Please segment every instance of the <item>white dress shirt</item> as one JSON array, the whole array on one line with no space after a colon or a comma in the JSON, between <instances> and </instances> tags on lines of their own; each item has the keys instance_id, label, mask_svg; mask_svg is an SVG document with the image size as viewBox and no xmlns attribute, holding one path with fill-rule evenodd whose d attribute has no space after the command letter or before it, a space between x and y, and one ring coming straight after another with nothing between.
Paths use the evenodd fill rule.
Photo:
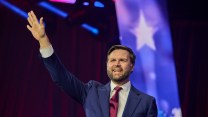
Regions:
<instances>
[{"instance_id":1,"label":"white dress shirt","mask_svg":"<svg viewBox=\"0 0 208 117\"><path fill-rule=\"evenodd\" d=\"M117 117L122 117L123 112L127 101L128 96L131 86L130 81L128 82L121 86L119 86L123 88L119 91L119 105L117 113ZM115 91L114 88L118 85L114 84L111 80L111 85L110 83L111 87L110 98L114 95Z\"/></svg>"}]
</instances>

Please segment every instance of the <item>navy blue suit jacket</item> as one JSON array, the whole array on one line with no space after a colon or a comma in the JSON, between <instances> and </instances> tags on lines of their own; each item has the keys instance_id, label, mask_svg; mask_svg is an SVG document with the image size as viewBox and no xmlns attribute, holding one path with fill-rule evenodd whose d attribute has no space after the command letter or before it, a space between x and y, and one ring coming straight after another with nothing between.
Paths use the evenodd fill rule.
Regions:
<instances>
[{"instance_id":1,"label":"navy blue suit jacket","mask_svg":"<svg viewBox=\"0 0 208 117\"><path fill-rule=\"evenodd\" d=\"M58 58L54 53L53 55L47 58L43 58L43 61L51 76L53 81L60 87L69 95L83 106L87 117L109 117L109 106L110 86L110 82L105 85L95 81L89 81L89 82L85 84L76 78L74 75L67 71ZM134 86L131 86L131 88L129 94L123 114L123 117L156 117L157 115L157 108L156 103L154 98L137 90Z\"/></svg>"}]
</instances>

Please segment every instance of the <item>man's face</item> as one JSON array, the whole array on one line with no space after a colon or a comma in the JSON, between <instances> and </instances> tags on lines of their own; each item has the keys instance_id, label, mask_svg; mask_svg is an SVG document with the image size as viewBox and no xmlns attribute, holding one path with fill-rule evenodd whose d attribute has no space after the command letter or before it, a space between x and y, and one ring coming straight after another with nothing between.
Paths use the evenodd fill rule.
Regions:
<instances>
[{"instance_id":1,"label":"man's face","mask_svg":"<svg viewBox=\"0 0 208 117\"><path fill-rule=\"evenodd\" d=\"M129 52L125 50L119 49L117 50L112 51L110 55L108 56L107 65L107 73L109 77L113 82L117 84L121 84L121 85L125 83L129 80L129 76L130 74L133 70L133 64L131 63L130 56Z\"/></svg>"}]
</instances>

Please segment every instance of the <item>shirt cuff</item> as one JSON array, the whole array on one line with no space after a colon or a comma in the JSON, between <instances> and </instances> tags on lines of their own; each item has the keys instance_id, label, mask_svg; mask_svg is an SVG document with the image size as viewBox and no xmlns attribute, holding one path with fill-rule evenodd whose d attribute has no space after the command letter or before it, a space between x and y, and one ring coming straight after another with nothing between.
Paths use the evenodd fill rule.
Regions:
<instances>
[{"instance_id":1,"label":"shirt cuff","mask_svg":"<svg viewBox=\"0 0 208 117\"><path fill-rule=\"evenodd\" d=\"M54 52L52 45L48 46L50 47L40 49L39 52L40 50L41 55L43 58L47 58L51 56Z\"/></svg>"}]
</instances>

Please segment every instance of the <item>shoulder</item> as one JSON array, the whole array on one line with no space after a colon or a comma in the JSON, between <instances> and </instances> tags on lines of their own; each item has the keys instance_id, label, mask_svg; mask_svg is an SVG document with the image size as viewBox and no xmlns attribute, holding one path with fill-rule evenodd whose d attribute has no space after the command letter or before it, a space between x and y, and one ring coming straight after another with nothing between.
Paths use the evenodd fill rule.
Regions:
<instances>
[{"instance_id":1,"label":"shoulder","mask_svg":"<svg viewBox=\"0 0 208 117\"><path fill-rule=\"evenodd\" d=\"M152 101L156 99L152 96L141 91L137 89L133 86L131 86L131 88L132 92L136 93L138 96L144 100L148 100L148 101L152 100Z\"/></svg>"},{"instance_id":2,"label":"shoulder","mask_svg":"<svg viewBox=\"0 0 208 117\"><path fill-rule=\"evenodd\" d=\"M105 85L97 81L91 80L87 83L86 82L87 87L91 88L92 87L97 88L101 88L105 86Z\"/></svg>"},{"instance_id":3,"label":"shoulder","mask_svg":"<svg viewBox=\"0 0 208 117\"><path fill-rule=\"evenodd\" d=\"M140 91L134 87L132 85L131 89L133 94L133 92L138 96L135 96L139 99L137 100L140 100L140 104L144 106L143 107L147 108L148 110L150 107L150 111L151 109L157 111L157 108L156 101L155 97L152 96L141 91Z\"/></svg>"}]
</instances>

